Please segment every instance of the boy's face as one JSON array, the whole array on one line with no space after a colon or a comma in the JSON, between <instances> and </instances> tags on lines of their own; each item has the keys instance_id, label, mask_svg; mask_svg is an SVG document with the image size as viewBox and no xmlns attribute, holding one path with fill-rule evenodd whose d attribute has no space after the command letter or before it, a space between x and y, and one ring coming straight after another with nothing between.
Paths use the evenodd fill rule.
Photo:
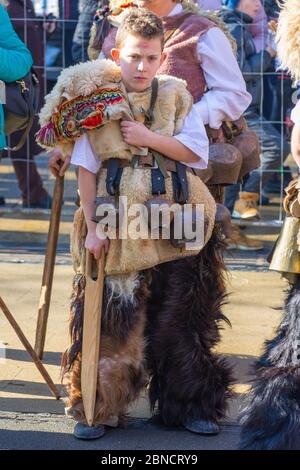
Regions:
<instances>
[{"instance_id":1,"label":"boy's face","mask_svg":"<svg viewBox=\"0 0 300 470\"><path fill-rule=\"evenodd\" d=\"M159 37L151 39L145 39L139 36L128 34L119 49L114 49L111 51L112 57L117 64L120 65L123 81L128 92L134 91L140 92L145 90L151 86L151 83L164 59L164 55L162 51L161 41Z\"/></svg>"}]
</instances>

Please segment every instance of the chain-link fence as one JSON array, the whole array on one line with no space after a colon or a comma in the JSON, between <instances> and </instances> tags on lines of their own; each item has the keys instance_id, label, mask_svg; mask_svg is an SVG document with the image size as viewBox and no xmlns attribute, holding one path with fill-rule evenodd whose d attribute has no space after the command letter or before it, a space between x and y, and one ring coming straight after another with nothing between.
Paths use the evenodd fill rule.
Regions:
<instances>
[{"instance_id":1,"label":"chain-link fence","mask_svg":"<svg viewBox=\"0 0 300 470\"><path fill-rule=\"evenodd\" d=\"M269 61L268 67L265 66L266 56L263 51L268 48L273 37L270 31L276 28L277 9L275 1L262 0L267 15L254 22L252 28L256 28L256 47L261 53L260 58L261 62L260 71L256 73L256 83L259 95L255 110L245 113L249 126L259 134L262 146L262 166L257 172L259 184L259 200L261 219L250 223L255 224L280 225L283 218L282 199L285 187L292 175L298 172L289 154L292 123L290 119L290 112L296 101L298 90L293 86L289 76L282 71L276 57ZM34 58L34 66L39 75L41 86L41 104L45 94L51 90L61 70L81 60L87 60L87 48L88 34L97 2L92 0L11 0L8 9L15 29L30 49ZM0 194L6 198L6 208L23 207L35 207L40 201L44 202L44 208L52 202L48 196L52 188L52 182L46 162L47 158L34 142L34 134L38 127L37 121L26 144L19 152L6 152L0 166ZM199 4L207 6L211 3L218 5L220 1L199 0ZM247 82L247 73L254 75L245 69L244 75ZM71 176L73 192L75 176ZM249 29L249 24L245 24L245 28ZM72 198L70 189L70 203ZM15 134L12 140L17 139Z\"/></svg>"}]
</instances>

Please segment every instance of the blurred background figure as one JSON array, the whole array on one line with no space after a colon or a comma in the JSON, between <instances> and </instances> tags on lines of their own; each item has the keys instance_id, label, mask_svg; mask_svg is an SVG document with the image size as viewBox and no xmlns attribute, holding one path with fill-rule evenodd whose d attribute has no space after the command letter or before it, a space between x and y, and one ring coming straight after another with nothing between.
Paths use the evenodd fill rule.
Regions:
<instances>
[{"instance_id":1,"label":"blurred background figure","mask_svg":"<svg viewBox=\"0 0 300 470\"><path fill-rule=\"evenodd\" d=\"M40 84L40 107L43 102L45 89L44 86L45 82L44 67L45 40L48 31L54 31L55 25L53 22L44 22L42 17L37 17L35 13L34 6L31 0L10 0L7 9L14 27L18 35L25 42L33 57L33 65L37 73ZM4 156L9 156L12 161L17 179L22 198L23 207L36 208L47 208L51 207L51 198L43 186L43 183L34 161L34 157L41 152L41 148L36 144L34 136L38 129L38 118L36 117L27 141L21 149L15 152L4 152ZM9 146L15 146L19 141L23 131L13 134L9 141Z\"/></svg>"},{"instance_id":2,"label":"blurred background figure","mask_svg":"<svg viewBox=\"0 0 300 470\"><path fill-rule=\"evenodd\" d=\"M221 0L195 0L195 4L196 3L204 10L220 10L222 5L222 4Z\"/></svg>"},{"instance_id":3,"label":"blurred background figure","mask_svg":"<svg viewBox=\"0 0 300 470\"><path fill-rule=\"evenodd\" d=\"M258 206L260 191L271 177L275 170L279 169L289 153L289 146L276 127L263 116L262 111L263 89L263 74L272 67L276 53L273 45L266 41L265 19L260 0L223 0L222 17L237 42L238 50L238 61L244 76L248 90L252 96L252 102L245 114L250 129L256 132L259 138L261 147L261 167L250 174L243 184L239 193L240 185L234 185L226 189L226 205L235 218L248 219L254 219L259 217ZM259 13L261 16L260 29L258 24L252 24ZM259 36L261 40L255 41Z\"/></svg>"},{"instance_id":4,"label":"blurred background figure","mask_svg":"<svg viewBox=\"0 0 300 470\"><path fill-rule=\"evenodd\" d=\"M84 62L84 61L88 60L87 50L89 41L90 31L95 13L98 6L98 1L94 0L79 0L78 11L79 9L79 16L73 38L72 49L72 58L74 63Z\"/></svg>"},{"instance_id":5,"label":"blurred background figure","mask_svg":"<svg viewBox=\"0 0 300 470\"><path fill-rule=\"evenodd\" d=\"M264 116L268 121L272 122L276 129L282 134L284 139L290 141L293 124L291 118L291 113L293 106L292 98L293 92L292 88L293 84L290 77L280 66L279 58L275 56L263 80L263 87L262 110ZM273 174L262 188L262 203L267 205L269 194L282 194L283 190L289 183L292 178L290 166L282 165ZM263 0L267 18L274 35L276 31L276 25L280 9L276 0Z\"/></svg>"},{"instance_id":6,"label":"blurred background figure","mask_svg":"<svg viewBox=\"0 0 300 470\"><path fill-rule=\"evenodd\" d=\"M279 4L278 0L262 0L263 5L268 18L277 20L280 10Z\"/></svg>"},{"instance_id":7,"label":"blurred background figure","mask_svg":"<svg viewBox=\"0 0 300 470\"><path fill-rule=\"evenodd\" d=\"M49 93L53 87L61 70L74 64L72 53L73 38L78 22L79 13L78 8L78 0L55 0L55 10L58 17L57 27L54 33L47 40L46 50L47 88L47 93ZM51 5L51 1L46 1L47 7L47 11L49 11Z\"/></svg>"},{"instance_id":8,"label":"blurred background figure","mask_svg":"<svg viewBox=\"0 0 300 470\"><path fill-rule=\"evenodd\" d=\"M9 17L4 8L7 4L1 0L0 3L0 80L7 82L12 82L20 79L28 73L32 64L32 57L26 46L19 38L14 30ZM0 96L0 154L7 144L4 132L4 114L3 105L5 96ZM1 195L0 200L1 205L5 204L5 199ZM3 92L3 85L1 89Z\"/></svg>"},{"instance_id":9,"label":"blurred background figure","mask_svg":"<svg viewBox=\"0 0 300 470\"><path fill-rule=\"evenodd\" d=\"M40 84L40 107L43 103L45 94L49 93L62 69L73 64L72 52L72 41L78 18L78 0L10 0L7 9L17 33L31 51L33 58L33 65L37 73ZM36 144L34 136L38 129L38 118L36 117L32 129L25 145L18 152L4 152L4 156L11 157L21 194L23 207L30 208L51 208L52 199L43 186L42 180L33 157L41 153L41 148ZM14 146L19 142L21 133L16 133L10 138L9 145Z\"/></svg>"},{"instance_id":10,"label":"blurred background figure","mask_svg":"<svg viewBox=\"0 0 300 470\"><path fill-rule=\"evenodd\" d=\"M249 25L248 29L252 36L256 51L258 53L267 48L268 42L268 19L264 8L261 2L258 9L254 17L253 21Z\"/></svg>"}]
</instances>

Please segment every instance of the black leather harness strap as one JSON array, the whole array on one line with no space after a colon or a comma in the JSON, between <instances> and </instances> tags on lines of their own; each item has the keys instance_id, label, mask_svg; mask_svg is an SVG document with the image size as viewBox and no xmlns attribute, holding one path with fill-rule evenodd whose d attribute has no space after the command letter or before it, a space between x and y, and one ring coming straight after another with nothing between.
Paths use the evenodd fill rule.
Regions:
<instances>
[{"instance_id":1,"label":"black leather harness strap","mask_svg":"<svg viewBox=\"0 0 300 470\"><path fill-rule=\"evenodd\" d=\"M187 170L186 165L176 161L176 172L172 172L173 195L175 202L182 204L187 203L189 195L188 191ZM153 195L166 194L165 178L168 178L165 162L165 157L157 152L152 151L154 158L156 161L158 168L152 168L151 172L152 192ZM158 81L156 77L152 82L152 89L151 100L149 109L145 114L145 122L146 127L150 128L154 119L154 109L158 94Z\"/></svg>"},{"instance_id":2,"label":"black leather harness strap","mask_svg":"<svg viewBox=\"0 0 300 470\"><path fill-rule=\"evenodd\" d=\"M151 96L149 109L146 111L144 111L145 118L144 121L144 125L149 129L153 123L154 119L154 108L157 100L158 94L158 80L156 77L152 80L151 87Z\"/></svg>"},{"instance_id":3,"label":"black leather harness strap","mask_svg":"<svg viewBox=\"0 0 300 470\"><path fill-rule=\"evenodd\" d=\"M172 172L173 194L174 199L176 203L183 204L184 204L188 201L189 197L188 188L187 173L187 169L185 165L179 162L176 162L176 172Z\"/></svg>"},{"instance_id":4,"label":"black leather harness strap","mask_svg":"<svg viewBox=\"0 0 300 470\"><path fill-rule=\"evenodd\" d=\"M159 168L155 169L152 169L151 172L152 195L159 195L164 194L166 193L165 178L163 174Z\"/></svg>"},{"instance_id":5,"label":"black leather harness strap","mask_svg":"<svg viewBox=\"0 0 300 470\"><path fill-rule=\"evenodd\" d=\"M106 187L107 193L112 196L113 196L119 193L119 188L122 175L123 171L123 168L119 166L119 159L117 158L113 158L108 160L107 166Z\"/></svg>"},{"instance_id":6,"label":"black leather harness strap","mask_svg":"<svg viewBox=\"0 0 300 470\"><path fill-rule=\"evenodd\" d=\"M151 174L152 194L155 195L166 194L165 179L167 175L166 169L164 168L163 161L163 155L161 159L156 152L153 152L153 160L155 160L156 165L151 170ZM155 77L152 82L151 86L152 88L150 105L149 109L145 113L145 119L144 123L147 128L150 128L153 123L154 119L154 108L157 100L158 94L158 79Z\"/></svg>"},{"instance_id":7,"label":"black leather harness strap","mask_svg":"<svg viewBox=\"0 0 300 470\"><path fill-rule=\"evenodd\" d=\"M166 194L166 188L165 179L168 177L166 161L166 157L155 151L152 151L153 163L149 168L151 169L151 174L152 194L157 195ZM189 195L188 193L187 168L183 163L173 161L175 166L176 171L171 171L172 175L173 195L175 202L182 204L187 203ZM117 158L113 158L104 163L107 168L106 189L108 194L112 196L117 195L119 192L120 183L125 162ZM145 120L144 123L147 128L150 128L154 120L154 109L158 95L158 79L154 78L151 86L152 88L150 106L148 110L144 112L145 116ZM139 168L139 162L142 161L143 157L134 156L132 163L133 168Z\"/></svg>"}]
</instances>

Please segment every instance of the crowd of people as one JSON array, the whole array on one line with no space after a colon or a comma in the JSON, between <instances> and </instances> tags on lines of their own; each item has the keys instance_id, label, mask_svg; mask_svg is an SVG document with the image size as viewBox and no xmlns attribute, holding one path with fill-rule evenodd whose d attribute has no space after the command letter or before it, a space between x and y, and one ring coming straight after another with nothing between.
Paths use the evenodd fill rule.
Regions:
<instances>
[{"instance_id":1,"label":"crowd of people","mask_svg":"<svg viewBox=\"0 0 300 470\"><path fill-rule=\"evenodd\" d=\"M292 104L291 99L292 93L291 82L285 74L278 71L278 62L274 40L274 30L279 9L276 1L246 0L199 0L195 2L204 11L208 10L213 11L221 18L236 41L238 62L252 100L244 115L250 128L258 134L261 148L261 167L247 176L242 183L229 186L226 190L225 203L232 215L233 219L256 220L260 217L259 204L268 204L270 194L283 192L291 177L290 169L283 164L289 153L288 130L285 124ZM33 57L33 64L38 74L40 82L40 104L54 85L60 70L71 65L88 60L88 49L91 27L98 4L96 0L62 0L57 3L56 19L50 11L35 13L35 2L31 0L11 0L7 7L13 25L20 38L24 40ZM43 186L34 158L41 150L35 141L34 136L38 127L37 117L27 142L18 152L2 152L2 156L11 158L22 197L23 207L51 208L52 199ZM228 243L228 248L248 250L259 250L264 247L260 241L248 237L235 224L232 236ZM209 90L216 89L217 85L212 81L208 85ZM19 139L17 133L10 138L12 144ZM1 196L0 203L5 205L5 199ZM104 5L109 2L105 1L99 2Z\"/></svg>"}]
</instances>

